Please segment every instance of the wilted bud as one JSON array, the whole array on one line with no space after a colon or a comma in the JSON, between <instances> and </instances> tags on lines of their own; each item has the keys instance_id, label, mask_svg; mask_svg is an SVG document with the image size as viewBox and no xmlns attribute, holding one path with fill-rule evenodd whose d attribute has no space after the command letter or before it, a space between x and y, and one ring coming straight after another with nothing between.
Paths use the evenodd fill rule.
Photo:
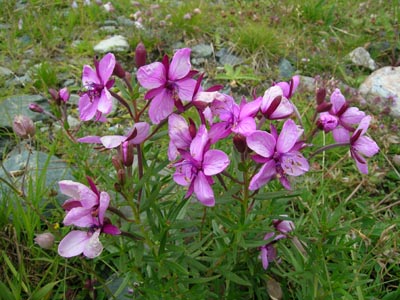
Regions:
<instances>
[{"instance_id":1,"label":"wilted bud","mask_svg":"<svg viewBox=\"0 0 400 300\"><path fill-rule=\"evenodd\" d=\"M239 134L238 134L233 137L233 142L235 146L239 153L244 153L247 147L246 140L247 139L243 136Z\"/></svg>"},{"instance_id":2,"label":"wilted bud","mask_svg":"<svg viewBox=\"0 0 400 300\"><path fill-rule=\"evenodd\" d=\"M141 42L140 41L135 50L135 57L136 67L139 68L145 65L146 64L147 52L143 43Z\"/></svg>"},{"instance_id":3,"label":"wilted bud","mask_svg":"<svg viewBox=\"0 0 400 300\"><path fill-rule=\"evenodd\" d=\"M121 170L118 170L117 175L118 181L121 185L122 187L125 184L126 174L124 170L123 169L119 169Z\"/></svg>"},{"instance_id":4,"label":"wilted bud","mask_svg":"<svg viewBox=\"0 0 400 300\"><path fill-rule=\"evenodd\" d=\"M34 240L36 244L38 244L41 248L46 249L51 249L53 246L55 238L53 234L49 233L43 233L41 234L37 234Z\"/></svg>"},{"instance_id":5,"label":"wilted bud","mask_svg":"<svg viewBox=\"0 0 400 300\"><path fill-rule=\"evenodd\" d=\"M58 92L54 89L50 88L48 91L54 101L57 101L58 97Z\"/></svg>"},{"instance_id":6,"label":"wilted bud","mask_svg":"<svg viewBox=\"0 0 400 300\"><path fill-rule=\"evenodd\" d=\"M316 93L316 99L317 105L319 105L323 103L325 99L326 95L326 89L324 88L319 88Z\"/></svg>"},{"instance_id":7,"label":"wilted bud","mask_svg":"<svg viewBox=\"0 0 400 300\"><path fill-rule=\"evenodd\" d=\"M316 109L318 113L326 112L330 110L332 107L332 103L328 102L323 102L317 106L317 109Z\"/></svg>"},{"instance_id":8,"label":"wilted bud","mask_svg":"<svg viewBox=\"0 0 400 300\"><path fill-rule=\"evenodd\" d=\"M125 71L118 61L117 60L113 71L113 75L114 75L122 79L126 77L125 76L126 72Z\"/></svg>"},{"instance_id":9,"label":"wilted bud","mask_svg":"<svg viewBox=\"0 0 400 300\"><path fill-rule=\"evenodd\" d=\"M295 227L294 223L291 221L285 220L281 220L275 219L274 221L273 219L273 224L276 230L283 234L285 234L291 232ZM286 215L282 215L282 217L287 217Z\"/></svg>"},{"instance_id":10,"label":"wilted bud","mask_svg":"<svg viewBox=\"0 0 400 300\"><path fill-rule=\"evenodd\" d=\"M117 171L121 169L123 169L123 167L121 161L119 157L115 155L116 156L113 156L111 160L112 160L112 163L114 167L116 170Z\"/></svg>"},{"instance_id":11,"label":"wilted bud","mask_svg":"<svg viewBox=\"0 0 400 300\"><path fill-rule=\"evenodd\" d=\"M33 137L35 133L35 126L33 122L29 117L22 115L18 115L14 117L13 124L13 129L16 135L23 139L26 139L30 137Z\"/></svg>"},{"instance_id":12,"label":"wilted bud","mask_svg":"<svg viewBox=\"0 0 400 300\"><path fill-rule=\"evenodd\" d=\"M39 105L35 103L31 103L29 106L29 109L34 112L41 113L45 112L44 111L43 108L39 106Z\"/></svg>"}]
</instances>

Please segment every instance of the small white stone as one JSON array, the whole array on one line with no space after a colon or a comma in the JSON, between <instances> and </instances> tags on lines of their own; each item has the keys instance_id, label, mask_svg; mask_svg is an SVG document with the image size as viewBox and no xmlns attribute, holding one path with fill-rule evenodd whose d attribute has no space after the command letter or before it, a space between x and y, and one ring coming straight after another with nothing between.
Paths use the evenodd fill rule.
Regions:
<instances>
[{"instance_id":1,"label":"small white stone","mask_svg":"<svg viewBox=\"0 0 400 300\"><path fill-rule=\"evenodd\" d=\"M374 60L371 57L368 51L362 47L359 47L355 49L348 55L350 59L355 65L360 66L367 68L368 68L373 71L376 69L376 64Z\"/></svg>"},{"instance_id":2,"label":"small white stone","mask_svg":"<svg viewBox=\"0 0 400 300\"><path fill-rule=\"evenodd\" d=\"M94 47L94 51L101 53L112 52L124 52L129 50L129 45L126 38L125 37L120 35L117 35L104 40L103 40Z\"/></svg>"}]
</instances>

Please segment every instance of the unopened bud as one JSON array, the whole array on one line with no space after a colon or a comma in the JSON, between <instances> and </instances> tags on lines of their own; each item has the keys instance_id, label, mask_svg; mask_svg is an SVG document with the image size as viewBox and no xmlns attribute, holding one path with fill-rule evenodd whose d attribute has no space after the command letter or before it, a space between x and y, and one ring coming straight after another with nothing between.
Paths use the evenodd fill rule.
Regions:
<instances>
[{"instance_id":1,"label":"unopened bud","mask_svg":"<svg viewBox=\"0 0 400 300\"><path fill-rule=\"evenodd\" d=\"M319 105L323 103L325 99L326 95L326 89L324 88L319 88L316 93L316 99L317 105Z\"/></svg>"},{"instance_id":2,"label":"unopened bud","mask_svg":"<svg viewBox=\"0 0 400 300\"><path fill-rule=\"evenodd\" d=\"M119 169L121 170L118 170L117 175L118 181L121 185L122 187L125 184L126 174L124 170L123 169Z\"/></svg>"},{"instance_id":3,"label":"unopened bud","mask_svg":"<svg viewBox=\"0 0 400 300\"><path fill-rule=\"evenodd\" d=\"M145 65L146 64L147 52L143 43L141 42L140 41L135 50L135 57L136 67L139 68Z\"/></svg>"},{"instance_id":4,"label":"unopened bud","mask_svg":"<svg viewBox=\"0 0 400 300\"><path fill-rule=\"evenodd\" d=\"M134 160L133 145L126 141L121 144L120 151L122 159L122 162L124 166L128 167L132 166Z\"/></svg>"},{"instance_id":5,"label":"unopened bud","mask_svg":"<svg viewBox=\"0 0 400 300\"><path fill-rule=\"evenodd\" d=\"M239 134L238 134L233 137L233 142L235 146L239 153L244 153L246 150L247 146L246 142L246 138L243 136Z\"/></svg>"},{"instance_id":6,"label":"unopened bud","mask_svg":"<svg viewBox=\"0 0 400 300\"><path fill-rule=\"evenodd\" d=\"M317 110L318 113L327 112L332 108L332 103L328 102L322 102L322 103L318 105L316 110Z\"/></svg>"},{"instance_id":7,"label":"unopened bud","mask_svg":"<svg viewBox=\"0 0 400 300\"><path fill-rule=\"evenodd\" d=\"M55 238L53 234L49 233L43 233L41 234L37 234L34 240L36 244L38 244L41 248L46 249L51 249L53 246Z\"/></svg>"},{"instance_id":8,"label":"unopened bud","mask_svg":"<svg viewBox=\"0 0 400 300\"><path fill-rule=\"evenodd\" d=\"M123 167L121 161L119 157L115 155L116 156L113 156L111 160L113 165L116 170L116 171L120 171L118 170L123 169Z\"/></svg>"},{"instance_id":9,"label":"unopened bud","mask_svg":"<svg viewBox=\"0 0 400 300\"><path fill-rule=\"evenodd\" d=\"M58 94L60 99L64 102L67 103L70 97L70 95L67 88L65 87L61 89L60 89Z\"/></svg>"},{"instance_id":10,"label":"unopened bud","mask_svg":"<svg viewBox=\"0 0 400 300\"><path fill-rule=\"evenodd\" d=\"M37 104L36 103L32 103L29 105L29 109L34 112L41 113L45 112L44 111L44 109Z\"/></svg>"},{"instance_id":11,"label":"unopened bud","mask_svg":"<svg viewBox=\"0 0 400 300\"><path fill-rule=\"evenodd\" d=\"M328 113L322 113L317 121L317 126L320 130L324 130L325 132L329 132L336 128L338 125L338 121L337 117L332 115Z\"/></svg>"},{"instance_id":12,"label":"unopened bud","mask_svg":"<svg viewBox=\"0 0 400 300\"><path fill-rule=\"evenodd\" d=\"M33 122L29 117L22 115L18 115L14 117L14 118L12 127L16 135L23 139L26 139L30 137L33 137L35 133L35 126Z\"/></svg>"},{"instance_id":13,"label":"unopened bud","mask_svg":"<svg viewBox=\"0 0 400 300\"><path fill-rule=\"evenodd\" d=\"M125 78L126 73L125 71L118 61L116 63L113 71L113 75L114 75L122 79Z\"/></svg>"},{"instance_id":14,"label":"unopened bud","mask_svg":"<svg viewBox=\"0 0 400 300\"><path fill-rule=\"evenodd\" d=\"M189 131L190 135L192 138L192 139L196 136L197 132L196 126L193 120L194 119L189 118Z\"/></svg>"},{"instance_id":15,"label":"unopened bud","mask_svg":"<svg viewBox=\"0 0 400 300\"><path fill-rule=\"evenodd\" d=\"M54 89L50 88L48 91L54 101L57 101L58 97L58 92Z\"/></svg>"}]
</instances>

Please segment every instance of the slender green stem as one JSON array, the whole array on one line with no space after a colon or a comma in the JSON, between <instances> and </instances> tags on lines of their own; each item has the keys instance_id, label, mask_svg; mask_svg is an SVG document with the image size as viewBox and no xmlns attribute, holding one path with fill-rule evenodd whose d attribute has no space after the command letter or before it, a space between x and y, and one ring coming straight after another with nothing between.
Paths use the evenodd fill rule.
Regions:
<instances>
[{"instance_id":1,"label":"slender green stem","mask_svg":"<svg viewBox=\"0 0 400 300\"><path fill-rule=\"evenodd\" d=\"M345 142L343 143L339 143L327 145L320 148L315 151L314 153L310 154L309 159L313 158L314 156L327 150L329 150L333 148L345 146L349 146L350 144L349 142Z\"/></svg>"}]
</instances>

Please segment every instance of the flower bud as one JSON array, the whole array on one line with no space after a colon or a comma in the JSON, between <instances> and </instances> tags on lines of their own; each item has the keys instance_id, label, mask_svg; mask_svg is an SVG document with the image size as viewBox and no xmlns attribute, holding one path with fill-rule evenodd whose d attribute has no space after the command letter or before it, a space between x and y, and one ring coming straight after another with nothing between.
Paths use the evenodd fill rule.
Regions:
<instances>
[{"instance_id":1,"label":"flower bud","mask_svg":"<svg viewBox=\"0 0 400 300\"><path fill-rule=\"evenodd\" d=\"M125 71L118 61L117 60L113 71L113 75L114 75L122 79L125 78L126 73Z\"/></svg>"},{"instance_id":2,"label":"flower bud","mask_svg":"<svg viewBox=\"0 0 400 300\"><path fill-rule=\"evenodd\" d=\"M291 232L295 227L293 222L292 221L284 220L279 220L275 219L274 221L273 219L273 224L276 230L283 234L285 234ZM282 215L282 217L287 217L286 215Z\"/></svg>"},{"instance_id":3,"label":"flower bud","mask_svg":"<svg viewBox=\"0 0 400 300\"><path fill-rule=\"evenodd\" d=\"M189 132L192 139L194 139L197 133L196 125L195 124L193 120L194 119L189 118Z\"/></svg>"},{"instance_id":4,"label":"flower bud","mask_svg":"<svg viewBox=\"0 0 400 300\"><path fill-rule=\"evenodd\" d=\"M247 147L246 140L247 139L243 136L239 134L238 134L233 137L233 142L235 146L239 153L244 153Z\"/></svg>"},{"instance_id":5,"label":"flower bud","mask_svg":"<svg viewBox=\"0 0 400 300\"><path fill-rule=\"evenodd\" d=\"M330 110L332 107L332 103L326 102L322 102L322 103L318 105L316 110L317 110L318 113L326 112Z\"/></svg>"},{"instance_id":6,"label":"flower bud","mask_svg":"<svg viewBox=\"0 0 400 300\"><path fill-rule=\"evenodd\" d=\"M139 68L145 65L146 63L147 52L143 43L141 42L140 41L135 50L135 57L136 67Z\"/></svg>"},{"instance_id":7,"label":"flower bud","mask_svg":"<svg viewBox=\"0 0 400 300\"><path fill-rule=\"evenodd\" d=\"M66 101L67 103L70 97L70 95L67 88L65 87L61 89L60 89L58 93L59 97L62 101L66 103Z\"/></svg>"},{"instance_id":8,"label":"flower bud","mask_svg":"<svg viewBox=\"0 0 400 300\"><path fill-rule=\"evenodd\" d=\"M325 99L326 95L326 89L324 88L319 88L316 93L316 99L317 105L319 105L323 103Z\"/></svg>"},{"instance_id":9,"label":"flower bud","mask_svg":"<svg viewBox=\"0 0 400 300\"><path fill-rule=\"evenodd\" d=\"M324 130L325 132L329 132L336 128L338 125L338 121L337 117L332 115L328 113L322 113L319 118L317 122L317 126L320 130Z\"/></svg>"},{"instance_id":10,"label":"flower bud","mask_svg":"<svg viewBox=\"0 0 400 300\"><path fill-rule=\"evenodd\" d=\"M119 169L121 170L118 170L117 175L118 181L121 186L123 186L125 184L126 180L126 174L124 170L123 169Z\"/></svg>"},{"instance_id":11,"label":"flower bud","mask_svg":"<svg viewBox=\"0 0 400 300\"><path fill-rule=\"evenodd\" d=\"M134 160L133 145L126 141L121 144L120 151L122 159L122 162L124 166L128 167L132 166Z\"/></svg>"},{"instance_id":12,"label":"flower bud","mask_svg":"<svg viewBox=\"0 0 400 300\"><path fill-rule=\"evenodd\" d=\"M22 115L18 115L14 117L13 124L13 129L16 135L23 139L26 139L30 137L33 137L35 133L35 126L33 122L29 117Z\"/></svg>"},{"instance_id":13,"label":"flower bud","mask_svg":"<svg viewBox=\"0 0 400 300\"><path fill-rule=\"evenodd\" d=\"M38 244L41 248L46 249L51 249L53 246L55 238L53 234L49 233L43 233L41 234L37 234L34 240L36 244Z\"/></svg>"},{"instance_id":14,"label":"flower bud","mask_svg":"<svg viewBox=\"0 0 400 300\"><path fill-rule=\"evenodd\" d=\"M116 155L114 155L111 160L113 165L116 170L117 171L118 171L123 168L120 158Z\"/></svg>"},{"instance_id":15,"label":"flower bud","mask_svg":"<svg viewBox=\"0 0 400 300\"><path fill-rule=\"evenodd\" d=\"M45 112L44 111L43 108L39 106L39 105L35 103L31 103L29 106L29 109L34 112L41 113Z\"/></svg>"},{"instance_id":16,"label":"flower bud","mask_svg":"<svg viewBox=\"0 0 400 300\"><path fill-rule=\"evenodd\" d=\"M50 88L48 91L54 101L57 101L58 97L58 92L54 89Z\"/></svg>"}]
</instances>

